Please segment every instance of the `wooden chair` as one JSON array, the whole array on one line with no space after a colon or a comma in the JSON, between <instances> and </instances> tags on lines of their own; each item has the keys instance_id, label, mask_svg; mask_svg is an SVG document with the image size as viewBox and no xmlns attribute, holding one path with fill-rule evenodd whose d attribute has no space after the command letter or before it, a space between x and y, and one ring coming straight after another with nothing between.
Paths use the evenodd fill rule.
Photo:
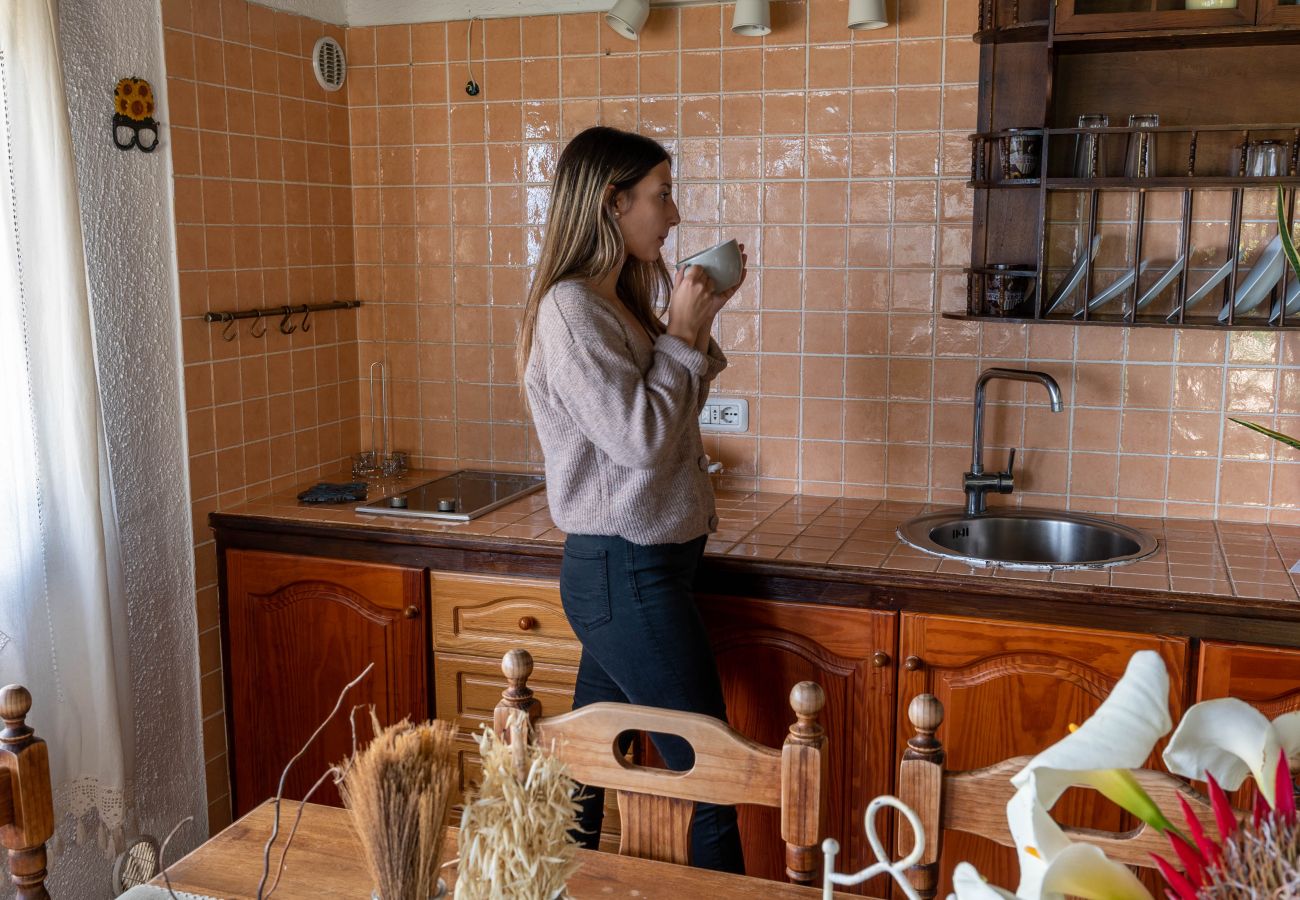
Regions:
<instances>
[{"instance_id":1,"label":"wooden chair","mask_svg":"<svg viewBox=\"0 0 1300 900\"><path fill-rule=\"evenodd\" d=\"M815 682L800 682L790 692L790 702L797 718L780 750L754 743L711 716L619 703L596 703L553 718L541 718L540 702L526 684L534 665L529 652L517 649L506 653L501 666L508 683L494 714L495 731L504 737L512 710L524 710L541 745L554 747L576 781L616 791L621 823L619 854L689 865L690 830L695 803L756 804L781 810L781 835L786 845L786 875L792 883L811 883L818 873L823 812L822 793L826 775L826 736L816 718L826 702L824 692ZM677 735L686 740L695 752L695 765L684 773L630 764L616 749L617 736L630 730Z\"/></svg>"},{"instance_id":2,"label":"wooden chair","mask_svg":"<svg viewBox=\"0 0 1300 900\"><path fill-rule=\"evenodd\" d=\"M24 721L31 705L31 694L21 685L9 685L0 689L0 714L5 726L0 733L0 842L8 851L8 866L18 900L49 900L44 883L47 875L45 843L53 836L54 814L47 746Z\"/></svg>"},{"instance_id":3,"label":"wooden chair","mask_svg":"<svg viewBox=\"0 0 1300 900\"><path fill-rule=\"evenodd\" d=\"M1010 758L984 768L963 772L945 771L945 750L935 735L945 716L942 704L933 694L920 694L911 700L907 714L916 734L910 738L900 766L897 796L917 813L927 838L921 860L907 872L909 881L923 899L936 896L944 829L980 835L1006 847L1015 847L1006 818L1006 805L1016 791L1009 780L1032 759L1029 755ZM1172 852L1166 837L1144 823L1131 832L1118 833L1086 829L1064 828L1071 839L1096 845L1111 859L1131 866L1154 868L1153 852L1170 859ZM1215 820L1209 802L1180 779L1167 773L1144 769L1134 771L1137 781L1164 812L1178 818L1178 796L1184 797L1203 824L1212 826ZM913 846L910 827L899 815L895 857L905 856Z\"/></svg>"}]
</instances>

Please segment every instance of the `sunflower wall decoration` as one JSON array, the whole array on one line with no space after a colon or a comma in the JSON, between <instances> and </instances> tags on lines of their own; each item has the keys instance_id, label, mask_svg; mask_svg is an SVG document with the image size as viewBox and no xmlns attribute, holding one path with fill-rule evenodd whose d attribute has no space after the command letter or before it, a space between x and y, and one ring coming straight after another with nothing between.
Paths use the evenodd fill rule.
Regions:
<instances>
[{"instance_id":1,"label":"sunflower wall decoration","mask_svg":"<svg viewBox=\"0 0 1300 900\"><path fill-rule=\"evenodd\" d=\"M113 137L115 146L124 151L137 147L144 152L152 152L158 144L158 122L152 117L155 110L155 97L152 87L146 80L137 78L122 78L117 84L114 92Z\"/></svg>"}]
</instances>

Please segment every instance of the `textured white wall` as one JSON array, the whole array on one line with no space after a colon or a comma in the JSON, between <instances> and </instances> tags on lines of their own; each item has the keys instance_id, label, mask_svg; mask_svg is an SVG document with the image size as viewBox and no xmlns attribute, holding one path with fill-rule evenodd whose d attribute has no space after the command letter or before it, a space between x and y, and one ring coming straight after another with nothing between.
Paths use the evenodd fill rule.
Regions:
<instances>
[{"instance_id":1,"label":"textured white wall","mask_svg":"<svg viewBox=\"0 0 1300 900\"><path fill-rule=\"evenodd\" d=\"M60 5L60 39L80 190L101 392L125 565L135 722L137 817L142 830L162 838L179 819L192 815L196 820L174 840L174 852L186 852L207 833L200 720L194 580L181 387L181 364L169 155L164 142L154 154L118 151L111 143L110 125L112 88L121 76L140 76L165 92L161 18L158 0L64 0ZM52 870L50 889L53 896L90 900L111 897L111 863L93 842L75 847L62 834L64 850Z\"/></svg>"}]
</instances>

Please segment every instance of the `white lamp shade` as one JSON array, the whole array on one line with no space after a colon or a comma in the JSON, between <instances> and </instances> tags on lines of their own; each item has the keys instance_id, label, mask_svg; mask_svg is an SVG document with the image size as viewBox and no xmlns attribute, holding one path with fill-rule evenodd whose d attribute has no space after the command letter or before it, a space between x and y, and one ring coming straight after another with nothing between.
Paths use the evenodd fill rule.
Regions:
<instances>
[{"instance_id":1,"label":"white lamp shade","mask_svg":"<svg viewBox=\"0 0 1300 900\"><path fill-rule=\"evenodd\" d=\"M867 30L885 27L888 23L885 6L885 0L850 0L849 7L848 28L855 30Z\"/></svg>"},{"instance_id":2,"label":"white lamp shade","mask_svg":"<svg viewBox=\"0 0 1300 900\"><path fill-rule=\"evenodd\" d=\"M769 34L771 30L769 4L768 0L736 0L734 10L732 28L733 33L744 36L759 37Z\"/></svg>"},{"instance_id":3,"label":"white lamp shade","mask_svg":"<svg viewBox=\"0 0 1300 900\"><path fill-rule=\"evenodd\" d=\"M649 14L649 0L617 0L613 7L607 12L605 18L608 25L621 36L630 40L637 40L640 31L644 26Z\"/></svg>"}]
</instances>

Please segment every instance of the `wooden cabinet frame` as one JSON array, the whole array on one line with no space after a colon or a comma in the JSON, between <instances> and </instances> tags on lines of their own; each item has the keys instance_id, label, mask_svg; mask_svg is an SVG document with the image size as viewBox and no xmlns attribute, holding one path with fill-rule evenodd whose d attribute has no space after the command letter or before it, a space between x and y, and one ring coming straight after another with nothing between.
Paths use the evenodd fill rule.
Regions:
<instances>
[{"instance_id":1,"label":"wooden cabinet frame","mask_svg":"<svg viewBox=\"0 0 1300 900\"><path fill-rule=\"evenodd\" d=\"M1237 7L1232 9L1189 10L1185 9L1160 9L1157 0L1145 0L1149 8L1143 11L1089 13L1076 11L1076 7L1085 0L1057 0L1054 30L1056 34L1092 34L1110 32L1167 30L1192 30L1203 28L1234 26L1249 26L1256 23L1256 0L1238 0ZM1264 4L1277 0L1258 0Z\"/></svg>"}]
</instances>

